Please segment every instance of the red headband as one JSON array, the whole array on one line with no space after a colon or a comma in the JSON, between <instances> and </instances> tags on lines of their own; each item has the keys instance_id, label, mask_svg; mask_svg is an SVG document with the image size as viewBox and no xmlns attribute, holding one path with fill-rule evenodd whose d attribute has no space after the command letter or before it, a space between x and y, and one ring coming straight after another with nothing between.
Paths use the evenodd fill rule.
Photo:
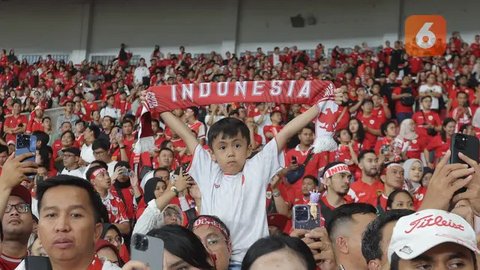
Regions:
<instances>
[{"instance_id":1,"label":"red headband","mask_svg":"<svg viewBox=\"0 0 480 270\"><path fill-rule=\"evenodd\" d=\"M103 168L100 168L94 171L93 172L91 175L89 180L91 180L101 173L103 173L107 172L107 170Z\"/></svg>"},{"instance_id":2,"label":"red headband","mask_svg":"<svg viewBox=\"0 0 480 270\"><path fill-rule=\"evenodd\" d=\"M212 226L216 228L221 231L221 232L225 238L227 240L229 249L230 249L230 247L231 241L225 228L219 223L215 220L210 217L207 217L204 216L200 217L194 222L192 230L197 228L200 226L205 225Z\"/></svg>"},{"instance_id":3,"label":"red headband","mask_svg":"<svg viewBox=\"0 0 480 270\"><path fill-rule=\"evenodd\" d=\"M326 171L325 172L323 178L328 178L336 174L341 173L348 172L346 173L351 173L347 165L342 163L340 164L338 164L330 168Z\"/></svg>"}]
</instances>

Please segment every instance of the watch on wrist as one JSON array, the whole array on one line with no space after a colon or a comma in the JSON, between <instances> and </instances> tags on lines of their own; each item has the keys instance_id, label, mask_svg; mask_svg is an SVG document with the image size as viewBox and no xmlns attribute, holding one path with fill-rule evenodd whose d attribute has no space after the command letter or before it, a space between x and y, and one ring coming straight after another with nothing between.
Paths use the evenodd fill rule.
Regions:
<instances>
[{"instance_id":1,"label":"watch on wrist","mask_svg":"<svg viewBox=\"0 0 480 270\"><path fill-rule=\"evenodd\" d=\"M276 197L280 197L280 191L278 190L274 190L273 192L273 196Z\"/></svg>"}]
</instances>

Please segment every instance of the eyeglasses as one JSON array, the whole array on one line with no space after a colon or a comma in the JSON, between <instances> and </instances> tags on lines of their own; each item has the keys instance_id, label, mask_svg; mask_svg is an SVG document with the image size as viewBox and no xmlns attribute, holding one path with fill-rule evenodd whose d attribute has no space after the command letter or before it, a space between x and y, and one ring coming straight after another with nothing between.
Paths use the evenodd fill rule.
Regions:
<instances>
[{"instance_id":1,"label":"eyeglasses","mask_svg":"<svg viewBox=\"0 0 480 270\"><path fill-rule=\"evenodd\" d=\"M12 204L7 204L5 211L5 213L7 213L11 212L14 207L18 213L25 213L29 212L30 208L30 206L26 203L18 203L20 204L10 205Z\"/></svg>"}]
</instances>

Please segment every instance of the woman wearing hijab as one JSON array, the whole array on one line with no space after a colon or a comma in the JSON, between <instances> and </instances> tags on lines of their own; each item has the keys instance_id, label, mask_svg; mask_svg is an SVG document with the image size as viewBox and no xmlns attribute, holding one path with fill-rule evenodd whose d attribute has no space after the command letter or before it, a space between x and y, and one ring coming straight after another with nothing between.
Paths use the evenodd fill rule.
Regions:
<instances>
[{"instance_id":1,"label":"woman wearing hijab","mask_svg":"<svg viewBox=\"0 0 480 270\"><path fill-rule=\"evenodd\" d=\"M427 144L425 137L421 136L417 133L416 128L415 122L411 119L406 119L402 121L398 135L395 139L403 143L403 145L406 145L406 157L410 159L421 159L421 155L423 152Z\"/></svg>"},{"instance_id":2,"label":"woman wearing hijab","mask_svg":"<svg viewBox=\"0 0 480 270\"><path fill-rule=\"evenodd\" d=\"M417 209L419 208L426 192L426 187L422 187L423 165L422 160L416 159L408 159L403 165L404 170L405 184L404 189L410 192L414 198L414 208Z\"/></svg>"}]
</instances>

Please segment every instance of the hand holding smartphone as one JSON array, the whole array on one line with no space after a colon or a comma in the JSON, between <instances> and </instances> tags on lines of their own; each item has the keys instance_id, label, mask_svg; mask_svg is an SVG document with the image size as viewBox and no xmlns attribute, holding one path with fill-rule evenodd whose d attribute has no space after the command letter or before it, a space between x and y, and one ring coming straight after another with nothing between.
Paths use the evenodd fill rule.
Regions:
<instances>
[{"instance_id":1,"label":"hand holding smartphone","mask_svg":"<svg viewBox=\"0 0 480 270\"><path fill-rule=\"evenodd\" d=\"M452 136L450 148L451 152L449 163L452 164L457 163L468 164L459 157L459 153L463 154L477 162L479 161L479 148L480 146L478 138L473 136L457 133ZM459 193L462 193L466 191L466 187L457 190L454 194L454 196Z\"/></svg>"},{"instance_id":2,"label":"hand holding smartphone","mask_svg":"<svg viewBox=\"0 0 480 270\"><path fill-rule=\"evenodd\" d=\"M132 260L139 261L145 263L151 269L162 270L163 268L164 247L164 243L162 239L146 235L140 234L135 234L132 236L131 247L131 256Z\"/></svg>"}]
</instances>

